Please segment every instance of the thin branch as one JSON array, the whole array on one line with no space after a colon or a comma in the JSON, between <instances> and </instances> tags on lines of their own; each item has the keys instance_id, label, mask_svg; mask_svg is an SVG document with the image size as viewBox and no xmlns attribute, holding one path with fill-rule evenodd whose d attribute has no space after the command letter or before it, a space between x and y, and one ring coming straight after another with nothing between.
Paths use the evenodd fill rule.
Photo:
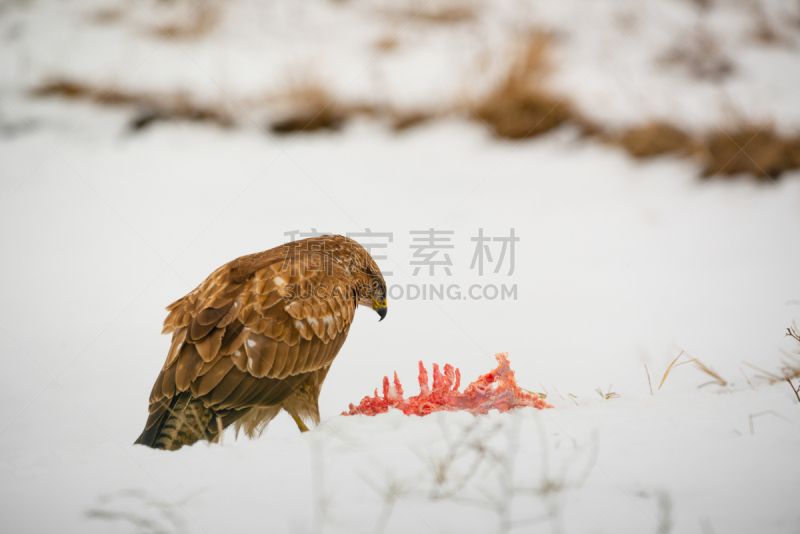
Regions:
<instances>
[{"instance_id":1,"label":"thin branch","mask_svg":"<svg viewBox=\"0 0 800 534\"><path fill-rule=\"evenodd\" d=\"M789 378L786 378L786 380L789 384L796 396L798 400L799 403L800 401L800 386L796 389Z\"/></svg>"}]
</instances>

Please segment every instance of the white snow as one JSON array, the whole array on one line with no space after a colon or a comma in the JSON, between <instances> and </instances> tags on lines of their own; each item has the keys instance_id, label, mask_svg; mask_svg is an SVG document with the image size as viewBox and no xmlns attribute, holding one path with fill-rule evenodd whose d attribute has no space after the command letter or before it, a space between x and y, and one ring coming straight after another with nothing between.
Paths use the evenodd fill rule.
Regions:
<instances>
[{"instance_id":1,"label":"white snow","mask_svg":"<svg viewBox=\"0 0 800 534\"><path fill-rule=\"evenodd\" d=\"M800 314L800 172L789 172L774 184L747 179L701 181L697 164L672 157L637 163L616 149L579 138L568 128L522 143L497 140L479 123L447 118L396 135L380 121L353 120L342 132L276 137L263 131L266 108L256 104L306 76L320 79L343 98L421 109L448 106L484 89L519 34L533 27L556 30L558 60L554 83L596 120L622 125L666 116L689 128L712 128L738 114L756 122L773 117L782 130L800 126L797 6L792 1L762 4L783 41L769 46L751 39L756 17L742 3L717 1L707 11L688 1L496 1L477 4L476 20L446 25L397 16L398 3L372 1L284 0L260 2L206 0L206 4L152 1L11 3L0 6L0 249L3 257L0 308L0 529L4 532L432 532L437 533L498 532L796 532L800 523L800 405L786 383L770 386L743 362L775 372L783 351L799 349L784 332ZM394 272L389 285L458 284L459 300L389 299L390 314L379 325L374 311L361 309L320 397L323 424L302 436L284 413L256 441L227 434L221 445L199 444L171 454L132 445L145 421L148 395L170 345L160 331L166 307L230 259L281 244L287 231L394 232L381 267ZM408 394L416 394L417 360L459 366L464 385L494 367L493 353L508 351L521 386L546 393L554 409L482 416L446 412L420 419L394 412L374 418L338 416L396 370ZM134 91L186 92L198 101L222 103L238 115L240 126L227 130L202 124L158 123L138 134L127 132L131 111L60 99L34 99L28 90L56 75ZM736 66L731 77L719 83L697 80L656 60L700 24L712 28ZM452 276L413 271L410 230L453 229ZM479 227L488 236L518 235L515 272L488 266L482 278L469 268ZM221 21L202 37L165 39L154 24L177 24L196 7L217 10ZM721 389L690 364L674 368L660 390L661 377L681 350L716 370L730 384ZM517 285L518 300L467 299L472 284ZM397 35L398 47L382 53L374 43ZM100 24L98 11L120 12Z\"/></svg>"}]
</instances>

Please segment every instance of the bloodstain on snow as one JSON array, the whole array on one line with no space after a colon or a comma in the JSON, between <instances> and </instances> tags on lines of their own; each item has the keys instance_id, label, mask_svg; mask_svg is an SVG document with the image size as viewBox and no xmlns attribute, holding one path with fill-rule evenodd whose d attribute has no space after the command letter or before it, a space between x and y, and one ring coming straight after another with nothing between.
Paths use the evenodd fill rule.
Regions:
<instances>
[{"instance_id":1,"label":"bloodstain on snow","mask_svg":"<svg viewBox=\"0 0 800 534\"><path fill-rule=\"evenodd\" d=\"M400 410L407 415L416 415L423 416L438 411L449 411L466 410L474 415L484 414L493 409L503 412L514 408L530 406L540 409L553 407L534 394L528 393L517 386L507 353L499 353L495 356L499 364L497 368L468 385L463 392L459 394L460 378L460 371L447 363L441 373L438 364L433 363L433 384L429 388L427 371L420 360L419 365L419 374L420 394L404 400L402 386L395 371L392 384L386 376L383 380L383 397L379 396L377 389L372 397L366 395L358 405L350 404L349 410L341 415L374 415L387 412L390 407Z\"/></svg>"}]
</instances>

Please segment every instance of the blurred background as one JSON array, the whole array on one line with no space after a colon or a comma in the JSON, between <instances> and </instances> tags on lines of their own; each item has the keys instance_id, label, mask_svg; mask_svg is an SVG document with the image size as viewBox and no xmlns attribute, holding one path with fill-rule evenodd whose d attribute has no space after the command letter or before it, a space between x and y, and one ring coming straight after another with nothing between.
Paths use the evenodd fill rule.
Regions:
<instances>
[{"instance_id":1,"label":"blurred background","mask_svg":"<svg viewBox=\"0 0 800 534\"><path fill-rule=\"evenodd\" d=\"M668 502L669 521L655 521L662 533L678 525L711 533L697 517L720 517L716 532L745 528L788 532L798 520L785 479L794 469L745 476L749 493L691 505L693 483L734 431L746 435L751 404L794 421L761 450L742 449L737 461L770 454L786 459L797 440L797 417L755 397L757 368L776 373L797 341L784 335L800 311L800 9L794 0L13 0L0 2L0 243L3 254L0 311L1 394L0 447L8 476L0 506L13 531L145 530L146 522L87 522L84 512L100 493L153 484L138 468L161 472L177 487L206 453L186 450L179 467L130 446L145 421L148 395L170 342L159 334L165 306L189 292L216 268L238 256L278 246L293 232L384 233L391 238L355 237L366 244L382 244L380 264L395 290L386 322L361 310L320 398L323 420L331 421L397 371L409 394L416 394L417 361L458 366L466 383L495 367L494 353L508 351L520 385L547 395L574 431L585 434L600 423L635 433L629 420L604 410L612 400L633 411L657 405L668 424L640 438L643 452L691 430L673 422L713 412L721 433L694 445L704 455L664 469L662 484L688 490ZM415 268L414 231L450 230L450 272ZM225 470L260 457L270 445L263 440L226 453L186 494L215 480L232 496L240 495L225 484ZM605 520L578 512L552 530L644 531L626 515L633 508ZM502 242L490 242L494 260L481 275L473 263L477 236L505 237L517 236L513 273L508 255L496 273ZM621 488L636 488L647 454L629 455L617 443L618 458L604 467ZM201 532L228 528L208 500L198 502L187 530ZM278 417L268 432L285 458L294 458L295 429L289 417ZM296 487L288 485L267 508L288 511L274 531L305 531L302 510L276 504ZM366 524L366 531L424 530L444 515L434 507L428 519ZM677 356L702 362L717 378L697 367L673 368L661 404L651 396ZM460 287L459 298L408 298L408 286ZM472 284L516 287L515 298L468 298ZM256 512L236 509L243 529L253 526ZM777 398L789 408L795 397L784 384ZM604 485L583 500L599 505ZM666 506L652 487L640 491ZM50 514L36 513L42 501L52 508ZM722 464L712 474L725 485ZM365 424L351 435L376 432Z\"/></svg>"}]
</instances>

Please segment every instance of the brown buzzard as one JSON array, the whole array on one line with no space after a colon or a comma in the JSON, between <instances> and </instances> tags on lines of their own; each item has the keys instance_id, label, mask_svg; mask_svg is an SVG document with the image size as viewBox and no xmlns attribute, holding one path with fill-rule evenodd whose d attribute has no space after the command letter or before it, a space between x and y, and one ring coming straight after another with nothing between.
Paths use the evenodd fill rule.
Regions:
<instances>
[{"instance_id":1,"label":"brown buzzard","mask_svg":"<svg viewBox=\"0 0 800 534\"><path fill-rule=\"evenodd\" d=\"M358 305L371 306L383 319L387 313L386 285L379 268L364 248L351 239L335 235L300 240L259 253L241 257L219 268L190 293L168 306L163 333L173 333L171 348L150 395L149 414L144 430L136 442L154 448L174 450L202 439L217 441L223 430L231 424L251 437L260 433L282 408L291 415L302 432L308 430L302 419L319 422L318 399L321 387L331 364L344 343Z\"/></svg>"}]
</instances>

